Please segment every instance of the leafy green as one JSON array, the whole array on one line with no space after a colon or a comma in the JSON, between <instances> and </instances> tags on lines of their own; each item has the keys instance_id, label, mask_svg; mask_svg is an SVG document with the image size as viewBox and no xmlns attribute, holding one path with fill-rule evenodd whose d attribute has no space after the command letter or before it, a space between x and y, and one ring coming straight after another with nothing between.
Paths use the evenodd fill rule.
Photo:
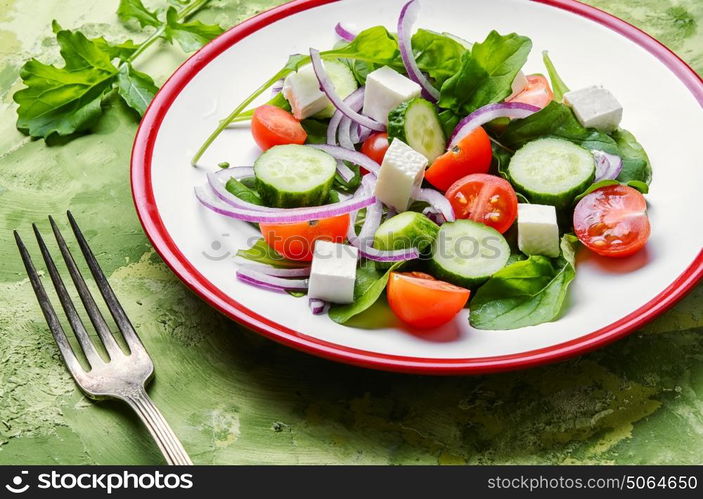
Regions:
<instances>
[{"instance_id":1,"label":"leafy green","mask_svg":"<svg viewBox=\"0 0 703 499\"><path fill-rule=\"evenodd\" d=\"M52 135L66 136L89 129L102 114L102 101L115 90L125 103L139 114L143 114L158 89L151 77L133 68L132 61L151 44L160 38L175 39L187 50L192 50L222 31L219 26L208 26L198 22L185 22L186 18L201 9L209 0L195 0L189 3L179 12L170 7L165 20L160 20L156 12L148 10L140 0L121 0L118 9L118 17L124 22L136 20L140 26L157 28L142 43L136 44L130 40L112 43L101 37L89 39L81 31L63 29L56 21L52 21L52 29L55 34L63 63L62 67L42 63L35 59L28 60L20 70L20 75L26 87L17 91L13 97L18 106L17 129L31 136L46 138Z\"/></svg>"},{"instance_id":2,"label":"leafy green","mask_svg":"<svg viewBox=\"0 0 703 499\"><path fill-rule=\"evenodd\" d=\"M140 0L121 0L117 12L118 18L123 22L127 22L133 19L137 21L142 28L149 26L158 27L162 25L155 12L148 10Z\"/></svg>"},{"instance_id":3,"label":"leafy green","mask_svg":"<svg viewBox=\"0 0 703 499\"><path fill-rule=\"evenodd\" d=\"M225 185L226 190L244 201L254 204L262 206L263 203L259 195L255 190L250 188L235 178L229 178Z\"/></svg>"},{"instance_id":4,"label":"leafy green","mask_svg":"<svg viewBox=\"0 0 703 499\"><path fill-rule=\"evenodd\" d=\"M562 255L554 259L539 255L532 255L528 259L515 262L505 267L496 273L483 285L479 288L471 302L470 322L472 326L481 329L507 330L540 324L554 320L559 316L566 298L569 284L575 276L575 247L577 240L572 234L567 234L562 237L561 245Z\"/></svg>"},{"instance_id":5,"label":"leafy green","mask_svg":"<svg viewBox=\"0 0 703 499\"><path fill-rule=\"evenodd\" d=\"M333 305L329 311L329 317L336 322L343 324L355 316L366 310L376 302L383 292L387 284L391 272L401 266L405 262L396 262L385 272L380 271L372 261L366 261L358 268L357 272L354 293L354 302L350 304L340 305Z\"/></svg>"},{"instance_id":6,"label":"leafy green","mask_svg":"<svg viewBox=\"0 0 703 499\"><path fill-rule=\"evenodd\" d=\"M570 108L560 103L552 101L543 109L523 119L512 120L502 133L498 137L499 142L509 148L514 150L518 149L530 141L548 136L558 137L575 143L589 150L595 149L614 154L619 154L619 149L616 141L607 134L591 128L586 128L581 125Z\"/></svg>"},{"instance_id":7,"label":"leafy green","mask_svg":"<svg viewBox=\"0 0 703 499\"><path fill-rule=\"evenodd\" d=\"M301 263L289 260L283 257L266 243L262 237L256 241L249 249L238 251L236 256L259 263L269 265L280 268L283 267L289 268L294 267L302 267Z\"/></svg>"},{"instance_id":8,"label":"leafy green","mask_svg":"<svg viewBox=\"0 0 703 499\"><path fill-rule=\"evenodd\" d=\"M326 144L326 134L328 125L326 121L319 120L311 118L301 120L301 124L307 134L307 138L306 143L317 144Z\"/></svg>"},{"instance_id":9,"label":"leafy green","mask_svg":"<svg viewBox=\"0 0 703 499\"><path fill-rule=\"evenodd\" d=\"M436 86L440 87L449 78L458 72L461 65L461 56L468 51L461 43L445 35L419 28L412 37L411 43L416 62L420 70L428 74L434 81Z\"/></svg>"},{"instance_id":10,"label":"leafy green","mask_svg":"<svg viewBox=\"0 0 703 499\"><path fill-rule=\"evenodd\" d=\"M465 51L461 57L461 63L457 72L442 84L438 106L451 110L460 115L465 115L487 104L501 101L510 95L512 82L524 64L533 44L529 38L515 34L502 35L492 30L483 42L474 44L471 51Z\"/></svg>"},{"instance_id":11,"label":"leafy green","mask_svg":"<svg viewBox=\"0 0 703 499\"><path fill-rule=\"evenodd\" d=\"M565 84L557 72L555 67L546 50L542 52L543 57L543 61L547 70L550 79L555 101L562 102L564 94L569 91L569 87Z\"/></svg>"},{"instance_id":12,"label":"leafy green","mask_svg":"<svg viewBox=\"0 0 703 499\"><path fill-rule=\"evenodd\" d=\"M617 144L619 150L619 154L623 161L623 167L617 179L628 184L634 182L633 187L642 190L642 184L649 185L652 178L652 171L650 161L647 154L641 145L636 139L633 134L626 130L622 129L618 129L610 134Z\"/></svg>"},{"instance_id":13,"label":"leafy green","mask_svg":"<svg viewBox=\"0 0 703 499\"><path fill-rule=\"evenodd\" d=\"M170 42L176 40L184 51L189 52L195 51L203 45L215 38L225 31L218 25L206 25L199 21L183 22L179 19L178 13L175 8L171 7L167 10L164 37Z\"/></svg>"},{"instance_id":14,"label":"leafy green","mask_svg":"<svg viewBox=\"0 0 703 499\"><path fill-rule=\"evenodd\" d=\"M594 191L603 187L621 184L616 180L601 180L592 184L583 192L577 196L574 200L574 204L576 203L584 197Z\"/></svg>"},{"instance_id":15,"label":"leafy green","mask_svg":"<svg viewBox=\"0 0 703 499\"><path fill-rule=\"evenodd\" d=\"M456 126L460 120L460 118L457 114L452 111L447 109L448 110L443 110L438 113L438 117L443 130L446 137L450 137Z\"/></svg>"},{"instance_id":16,"label":"leafy green","mask_svg":"<svg viewBox=\"0 0 703 499\"><path fill-rule=\"evenodd\" d=\"M143 115L158 89L151 77L144 73L137 71L129 64L125 64L120 67L118 75L117 84L118 92L125 102L128 105L141 116Z\"/></svg>"}]
</instances>

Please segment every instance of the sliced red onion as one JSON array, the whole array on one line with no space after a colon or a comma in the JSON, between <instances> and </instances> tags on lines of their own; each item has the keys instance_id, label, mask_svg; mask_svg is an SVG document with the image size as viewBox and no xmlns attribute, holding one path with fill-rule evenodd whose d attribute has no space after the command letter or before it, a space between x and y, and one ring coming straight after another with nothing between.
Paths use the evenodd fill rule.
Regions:
<instances>
[{"instance_id":1,"label":"sliced red onion","mask_svg":"<svg viewBox=\"0 0 703 499\"><path fill-rule=\"evenodd\" d=\"M360 142L359 140L360 134L361 126L355 123L354 123L350 130L350 138L353 144L356 144Z\"/></svg>"},{"instance_id":2,"label":"sliced red onion","mask_svg":"<svg viewBox=\"0 0 703 499\"><path fill-rule=\"evenodd\" d=\"M238 280L258 288L280 293L286 293L285 288L277 286L270 285L255 279L253 279L243 275L237 274L236 276Z\"/></svg>"},{"instance_id":3,"label":"sliced red onion","mask_svg":"<svg viewBox=\"0 0 703 499\"><path fill-rule=\"evenodd\" d=\"M320 88L327 97L338 110L353 121L369 128L380 131L386 130L385 125L374 120L355 111L339 97L336 92L334 86L327 73L322 62L319 51L311 48L310 53L312 66L320 84Z\"/></svg>"},{"instance_id":4,"label":"sliced red onion","mask_svg":"<svg viewBox=\"0 0 703 499\"><path fill-rule=\"evenodd\" d=\"M356 36L353 32L344 27L341 22L338 22L335 27L335 33L342 39L346 41L353 41Z\"/></svg>"},{"instance_id":5,"label":"sliced red onion","mask_svg":"<svg viewBox=\"0 0 703 499\"><path fill-rule=\"evenodd\" d=\"M278 287L287 290L306 290L308 287L308 279L288 279L274 276L267 274L245 267L240 267L237 271L237 275L238 277L242 276L262 283L268 286Z\"/></svg>"},{"instance_id":6,"label":"sliced red onion","mask_svg":"<svg viewBox=\"0 0 703 499\"><path fill-rule=\"evenodd\" d=\"M360 143L365 141L373 132L371 129L364 127L360 125L359 137L358 142Z\"/></svg>"},{"instance_id":7,"label":"sliced red onion","mask_svg":"<svg viewBox=\"0 0 703 499\"><path fill-rule=\"evenodd\" d=\"M230 178L234 178L238 180L254 176L254 171L253 167L245 166L238 167L230 167L218 170L215 174L218 179L223 179L224 182Z\"/></svg>"},{"instance_id":8,"label":"sliced red onion","mask_svg":"<svg viewBox=\"0 0 703 499\"><path fill-rule=\"evenodd\" d=\"M356 234L354 223L351 223L348 230L347 238L350 242L353 241L357 243L353 245L358 247L371 246L373 242L373 238L377 230L381 223L383 214L383 205L378 201L373 205L369 206L366 210L364 221L358 235Z\"/></svg>"},{"instance_id":9,"label":"sliced red onion","mask_svg":"<svg viewBox=\"0 0 703 499\"><path fill-rule=\"evenodd\" d=\"M209 193L204 186L195 186L195 196L201 204L216 213L232 218L249 222L291 223L323 219L357 211L376 202L375 196L364 193L341 202L327 205L310 207L285 209L261 207L259 211L246 208L240 208L224 204L212 195L212 188Z\"/></svg>"},{"instance_id":10,"label":"sliced red onion","mask_svg":"<svg viewBox=\"0 0 703 499\"><path fill-rule=\"evenodd\" d=\"M455 128L450 138L448 149L454 147L458 142L477 128L495 119L505 117L513 119L520 118L524 118L540 110L539 107L528 104L516 102L504 102L486 105L480 108L471 113L460 121Z\"/></svg>"},{"instance_id":11,"label":"sliced red onion","mask_svg":"<svg viewBox=\"0 0 703 499\"><path fill-rule=\"evenodd\" d=\"M339 125L338 132L338 140L340 146L346 149L355 151L354 144L351 139L351 131L352 121L346 116L342 118L342 119Z\"/></svg>"},{"instance_id":12,"label":"sliced red onion","mask_svg":"<svg viewBox=\"0 0 703 499\"><path fill-rule=\"evenodd\" d=\"M210 187L216 198L233 207L241 209L245 209L254 211L271 212L276 209L255 204L245 201L228 191L225 186L228 178L236 178L236 172L230 172L229 176L224 175L230 169L227 169L216 172L209 172L206 176ZM253 175L253 167L252 172Z\"/></svg>"},{"instance_id":13,"label":"sliced red onion","mask_svg":"<svg viewBox=\"0 0 703 499\"><path fill-rule=\"evenodd\" d=\"M424 208L422 213L438 225L441 225L447 221L444 216L435 209L431 207Z\"/></svg>"},{"instance_id":14,"label":"sliced red onion","mask_svg":"<svg viewBox=\"0 0 703 499\"><path fill-rule=\"evenodd\" d=\"M592 150L591 152L595 158L596 166L596 170L594 182L597 182L603 180L612 180L616 179L622 170L623 162L621 157L598 150Z\"/></svg>"},{"instance_id":15,"label":"sliced red onion","mask_svg":"<svg viewBox=\"0 0 703 499\"><path fill-rule=\"evenodd\" d=\"M309 277L311 269L309 265L297 268L277 268L272 266L259 264L240 264L238 268L252 271L271 276L288 278L303 277Z\"/></svg>"},{"instance_id":16,"label":"sliced red onion","mask_svg":"<svg viewBox=\"0 0 703 499\"><path fill-rule=\"evenodd\" d=\"M283 88L284 81L285 80L281 79L276 82L275 82L271 88L271 95L274 96L281 92Z\"/></svg>"},{"instance_id":17,"label":"sliced red onion","mask_svg":"<svg viewBox=\"0 0 703 499\"><path fill-rule=\"evenodd\" d=\"M411 260L419 258L420 254L416 247L408 249L385 251L376 249L371 246L362 246L364 245L357 246L351 241L349 243L358 248L360 256L369 260L381 262L394 262Z\"/></svg>"},{"instance_id":18,"label":"sliced red onion","mask_svg":"<svg viewBox=\"0 0 703 499\"><path fill-rule=\"evenodd\" d=\"M341 121L345 116L341 111L336 110L329 122L326 135L326 142L330 145L337 145L337 131ZM365 88L364 86L358 88L343 100L354 110L357 111L361 109L363 103Z\"/></svg>"},{"instance_id":19,"label":"sliced red onion","mask_svg":"<svg viewBox=\"0 0 703 499\"><path fill-rule=\"evenodd\" d=\"M338 146L319 144L310 144L310 146L326 152L337 159L351 162L364 168L368 171L377 174L380 169L380 165L364 154L354 150L354 151Z\"/></svg>"},{"instance_id":20,"label":"sliced red onion","mask_svg":"<svg viewBox=\"0 0 703 499\"><path fill-rule=\"evenodd\" d=\"M418 0L411 0L403 6L398 21L397 27L398 43L402 60L406 70L410 79L419 84L422 89L423 97L435 103L439 99L440 93L430 82L419 68L415 60L412 49L411 40L412 35L411 30L418 16L420 5Z\"/></svg>"},{"instance_id":21,"label":"sliced red onion","mask_svg":"<svg viewBox=\"0 0 703 499\"><path fill-rule=\"evenodd\" d=\"M450 202L445 196L438 191L428 188L417 188L413 194L413 199L426 202L446 219L445 220L450 222L455 220L455 214Z\"/></svg>"},{"instance_id":22,"label":"sliced red onion","mask_svg":"<svg viewBox=\"0 0 703 499\"><path fill-rule=\"evenodd\" d=\"M355 175L354 171L349 168L343 161L339 160L337 162L337 171L345 182L350 182Z\"/></svg>"},{"instance_id":23,"label":"sliced red onion","mask_svg":"<svg viewBox=\"0 0 703 499\"><path fill-rule=\"evenodd\" d=\"M320 299L314 298L310 298L308 303L311 311L314 315L319 315L325 312L329 309L329 304L324 301Z\"/></svg>"}]
</instances>

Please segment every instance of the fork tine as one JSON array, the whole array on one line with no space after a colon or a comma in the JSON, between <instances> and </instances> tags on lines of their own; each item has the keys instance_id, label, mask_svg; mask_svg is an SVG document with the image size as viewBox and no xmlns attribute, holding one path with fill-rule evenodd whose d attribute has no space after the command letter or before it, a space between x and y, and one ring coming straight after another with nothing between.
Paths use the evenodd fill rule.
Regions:
<instances>
[{"instance_id":1,"label":"fork tine","mask_svg":"<svg viewBox=\"0 0 703 499\"><path fill-rule=\"evenodd\" d=\"M18 248L26 270L44 316L66 365L73 376L77 378L80 374L84 372L73 351L52 305L48 297L41 281L36 271L30 256L22 240L17 231L13 231Z\"/></svg>"},{"instance_id":2,"label":"fork tine","mask_svg":"<svg viewBox=\"0 0 703 499\"><path fill-rule=\"evenodd\" d=\"M105 363L97 352L76 310L72 300L66 289L62 279L58 271L46 245L36 225L32 224L33 229L45 262L56 291L70 324L91 367L95 367Z\"/></svg>"},{"instance_id":3,"label":"fork tine","mask_svg":"<svg viewBox=\"0 0 703 499\"><path fill-rule=\"evenodd\" d=\"M131 351L135 349L140 349L144 355L148 355L136 332L113 291L108 281L99 265L86 240L79 228L71 212L67 210L67 215L73 231L77 239L82 252L99 289L112 315Z\"/></svg>"},{"instance_id":4,"label":"fork tine","mask_svg":"<svg viewBox=\"0 0 703 499\"><path fill-rule=\"evenodd\" d=\"M73 257L60 231L53 218L54 217L48 216L55 237L77 291L92 323L99 335L110 357L113 358L123 353L112 334L103 316L91 294L81 273L77 266Z\"/></svg>"}]
</instances>

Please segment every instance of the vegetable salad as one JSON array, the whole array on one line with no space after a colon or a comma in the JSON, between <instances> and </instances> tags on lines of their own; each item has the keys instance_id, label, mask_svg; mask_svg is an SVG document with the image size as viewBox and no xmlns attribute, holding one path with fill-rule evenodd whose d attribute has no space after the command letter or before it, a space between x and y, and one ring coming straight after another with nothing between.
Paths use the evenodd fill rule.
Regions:
<instances>
[{"instance_id":1,"label":"vegetable salad","mask_svg":"<svg viewBox=\"0 0 703 499\"><path fill-rule=\"evenodd\" d=\"M232 122L250 121L252 137L262 152L253 166L223 166L207 175L208 183L194 188L199 203L219 214L258 225L262 239L237 255L248 262L238 265L237 278L256 287L308 298L312 314L327 313L332 320L343 324L370 308L383 295L398 318L414 329L434 328L450 321L468 305L471 326L481 329L515 329L557 319L576 271L575 254L578 244L604 257L625 257L642 249L651 233L644 196L652 177L648 156L632 134L620 127L623 109L610 90L596 85L571 90L558 74L546 51L542 55L549 78L522 70L533 45L528 37L491 31L483 41L470 42L456 35L413 28L419 14L419 0L411 0L401 9L395 34L378 25L356 33L339 24L334 29L341 40L330 50L291 55L286 64L223 120L193 159L194 164L218 135ZM267 91L272 95L266 104L251 108L252 102Z\"/></svg>"}]
</instances>

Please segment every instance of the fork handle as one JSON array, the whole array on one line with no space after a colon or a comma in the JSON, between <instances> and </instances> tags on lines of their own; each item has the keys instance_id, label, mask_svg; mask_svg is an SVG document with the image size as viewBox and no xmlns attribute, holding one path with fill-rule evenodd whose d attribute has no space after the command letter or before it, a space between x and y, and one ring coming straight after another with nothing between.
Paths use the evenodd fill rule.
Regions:
<instances>
[{"instance_id":1,"label":"fork handle","mask_svg":"<svg viewBox=\"0 0 703 499\"><path fill-rule=\"evenodd\" d=\"M161 413L148 395L142 386L137 390L124 397L125 400L139 416L156 442L169 465L191 465L193 464L187 453L179 440Z\"/></svg>"}]
</instances>

